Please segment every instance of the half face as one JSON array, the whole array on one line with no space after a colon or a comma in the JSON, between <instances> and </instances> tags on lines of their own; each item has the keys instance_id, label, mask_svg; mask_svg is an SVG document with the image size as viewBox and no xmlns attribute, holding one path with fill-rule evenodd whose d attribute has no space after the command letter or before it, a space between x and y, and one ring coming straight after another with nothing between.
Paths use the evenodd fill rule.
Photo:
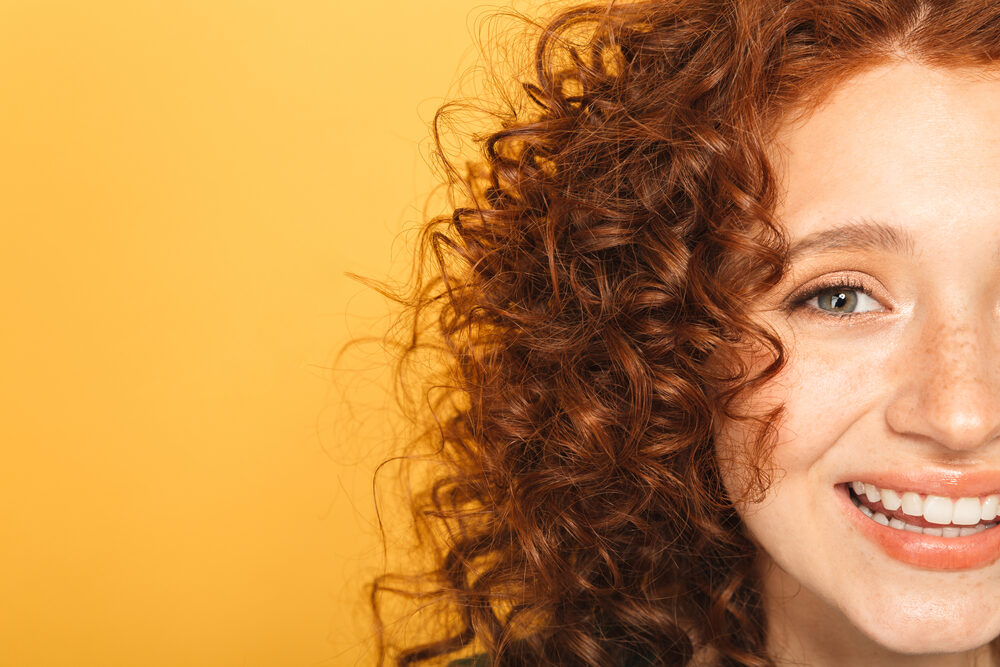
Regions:
<instances>
[{"instance_id":1,"label":"half face","mask_svg":"<svg viewBox=\"0 0 1000 667\"><path fill-rule=\"evenodd\" d=\"M773 649L811 664L862 664L903 664L919 655L938 656L932 664L947 664L946 654L977 650L1000 634L1000 527L994 528L1000 496L1000 78L897 64L867 71L844 84L815 113L781 130L773 155L785 194L777 213L791 240L791 267L759 315L780 334L789 357L783 373L754 397L761 408L785 405L773 461L780 471L762 503L737 505L751 535L759 544ZM736 425L723 425L715 436L726 485L734 493L741 475L729 463L743 438Z\"/></svg>"}]
</instances>

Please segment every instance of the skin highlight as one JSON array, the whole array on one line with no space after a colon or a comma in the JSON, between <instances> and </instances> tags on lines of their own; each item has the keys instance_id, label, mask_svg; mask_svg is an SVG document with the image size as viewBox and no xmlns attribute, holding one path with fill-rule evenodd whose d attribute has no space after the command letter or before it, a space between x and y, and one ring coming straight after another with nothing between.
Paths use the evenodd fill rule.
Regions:
<instances>
[{"instance_id":1,"label":"skin highlight","mask_svg":"<svg viewBox=\"0 0 1000 667\"><path fill-rule=\"evenodd\" d=\"M773 156L783 183L777 216L795 244L851 220L876 220L897 229L895 243L830 243L805 250L795 260L758 315L780 335L789 356L784 370L749 400L759 407L781 404L787 409L778 430L773 462L782 471L762 502L740 505L740 515L761 547L760 567L769 622L769 649L779 664L933 666L998 664L988 644L1000 633L1000 563L996 559L980 568L949 571L919 568L890 558L852 528L834 502L834 486L865 470L1000 471L1000 366L988 362L1000 355L1000 135L1000 79L969 72L935 69L903 61L864 72L841 85L808 117L779 130ZM854 297L851 313L835 312L823 297L788 302L802 288L825 283L846 286L827 291ZM716 435L720 461L730 460L741 438L738 425L724 424ZM723 478L735 488L739 470L724 467Z\"/></svg>"}]
</instances>

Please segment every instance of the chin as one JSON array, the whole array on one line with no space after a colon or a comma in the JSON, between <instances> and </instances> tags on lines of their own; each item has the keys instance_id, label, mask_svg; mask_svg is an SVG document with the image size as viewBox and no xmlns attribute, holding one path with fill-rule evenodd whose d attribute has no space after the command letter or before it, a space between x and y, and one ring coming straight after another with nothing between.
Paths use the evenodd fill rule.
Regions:
<instances>
[{"instance_id":1,"label":"chin","mask_svg":"<svg viewBox=\"0 0 1000 667\"><path fill-rule=\"evenodd\" d=\"M894 653L905 655L951 654L971 651L992 643L1000 634L1000 618L995 605L973 605L967 600L954 600L943 603L939 600L895 599L892 604L867 610L865 614L848 613L849 620L865 635L877 644Z\"/></svg>"}]
</instances>

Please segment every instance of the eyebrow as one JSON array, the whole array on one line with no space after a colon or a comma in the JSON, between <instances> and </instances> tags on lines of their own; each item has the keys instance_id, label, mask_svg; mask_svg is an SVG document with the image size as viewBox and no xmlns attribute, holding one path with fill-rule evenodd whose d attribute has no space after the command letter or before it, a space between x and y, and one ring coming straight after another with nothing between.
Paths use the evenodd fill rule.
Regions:
<instances>
[{"instance_id":1,"label":"eyebrow","mask_svg":"<svg viewBox=\"0 0 1000 667\"><path fill-rule=\"evenodd\" d=\"M864 218L846 222L823 231L814 233L792 243L789 248L788 261L792 262L807 254L818 254L843 250L883 250L901 254L913 255L914 240L907 230L874 220Z\"/></svg>"}]
</instances>

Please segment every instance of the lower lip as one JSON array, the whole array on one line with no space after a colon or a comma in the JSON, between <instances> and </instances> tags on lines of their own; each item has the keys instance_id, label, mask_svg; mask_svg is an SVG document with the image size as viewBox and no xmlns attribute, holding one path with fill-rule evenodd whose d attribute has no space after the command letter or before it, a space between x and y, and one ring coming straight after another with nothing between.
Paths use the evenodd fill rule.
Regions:
<instances>
[{"instance_id":1,"label":"lower lip","mask_svg":"<svg viewBox=\"0 0 1000 667\"><path fill-rule=\"evenodd\" d=\"M950 538L919 534L882 525L868 518L858 510L852 501L846 484L839 484L836 489L840 502L849 519L861 533L890 557L901 562L921 568L936 570L965 570L985 567L1000 559L1000 525L973 535Z\"/></svg>"}]
</instances>

